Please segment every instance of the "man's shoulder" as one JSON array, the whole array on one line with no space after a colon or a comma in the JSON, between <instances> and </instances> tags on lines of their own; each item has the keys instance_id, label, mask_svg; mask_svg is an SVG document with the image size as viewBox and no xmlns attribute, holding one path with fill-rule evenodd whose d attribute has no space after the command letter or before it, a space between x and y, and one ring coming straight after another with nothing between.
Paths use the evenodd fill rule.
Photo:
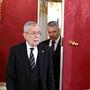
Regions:
<instances>
[{"instance_id":1,"label":"man's shoulder","mask_svg":"<svg viewBox=\"0 0 90 90\"><path fill-rule=\"evenodd\" d=\"M45 44L41 43L39 43L38 48L42 50L48 51L52 51L52 48Z\"/></svg>"},{"instance_id":2,"label":"man's shoulder","mask_svg":"<svg viewBox=\"0 0 90 90\"><path fill-rule=\"evenodd\" d=\"M11 47L12 48L18 49L24 47L26 43L25 42L21 42L21 43L16 44Z\"/></svg>"},{"instance_id":3,"label":"man's shoulder","mask_svg":"<svg viewBox=\"0 0 90 90\"><path fill-rule=\"evenodd\" d=\"M45 47L47 48L50 47L42 42L40 43L39 43L38 47L40 47L45 48Z\"/></svg>"},{"instance_id":4,"label":"man's shoulder","mask_svg":"<svg viewBox=\"0 0 90 90\"><path fill-rule=\"evenodd\" d=\"M50 39L46 39L48 40L45 40L39 43L44 44L49 44Z\"/></svg>"}]
</instances>

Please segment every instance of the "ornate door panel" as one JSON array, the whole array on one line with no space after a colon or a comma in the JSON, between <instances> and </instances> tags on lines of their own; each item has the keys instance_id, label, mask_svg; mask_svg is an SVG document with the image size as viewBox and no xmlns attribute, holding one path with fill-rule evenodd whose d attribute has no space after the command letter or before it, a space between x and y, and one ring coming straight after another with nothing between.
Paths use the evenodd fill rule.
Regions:
<instances>
[{"instance_id":1,"label":"ornate door panel","mask_svg":"<svg viewBox=\"0 0 90 90\"><path fill-rule=\"evenodd\" d=\"M64 55L63 72L63 90L88 90L90 87L90 0L65 0L65 21L64 26L65 24L64 29L65 29L64 34Z\"/></svg>"}]
</instances>

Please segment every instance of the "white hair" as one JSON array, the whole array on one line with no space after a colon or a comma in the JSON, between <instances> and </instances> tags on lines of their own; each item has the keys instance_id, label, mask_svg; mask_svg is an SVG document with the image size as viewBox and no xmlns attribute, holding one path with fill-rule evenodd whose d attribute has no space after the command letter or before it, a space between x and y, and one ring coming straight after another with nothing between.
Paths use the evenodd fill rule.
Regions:
<instances>
[{"instance_id":1,"label":"white hair","mask_svg":"<svg viewBox=\"0 0 90 90\"><path fill-rule=\"evenodd\" d=\"M38 25L37 22L33 21L29 21L24 24L24 29L23 27L24 32L28 32L30 29L30 28L35 26Z\"/></svg>"}]
</instances>

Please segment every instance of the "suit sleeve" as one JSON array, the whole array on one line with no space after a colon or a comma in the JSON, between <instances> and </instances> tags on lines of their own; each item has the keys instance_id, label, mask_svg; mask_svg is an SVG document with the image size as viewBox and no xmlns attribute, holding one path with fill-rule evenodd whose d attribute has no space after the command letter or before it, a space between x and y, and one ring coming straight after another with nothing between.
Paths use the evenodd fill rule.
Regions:
<instances>
[{"instance_id":1,"label":"suit sleeve","mask_svg":"<svg viewBox=\"0 0 90 90\"><path fill-rule=\"evenodd\" d=\"M15 77L16 79L15 74L15 55L13 49L13 47L10 52L8 63L7 76L6 84L7 90L15 90Z\"/></svg>"},{"instance_id":2,"label":"suit sleeve","mask_svg":"<svg viewBox=\"0 0 90 90\"><path fill-rule=\"evenodd\" d=\"M54 75L53 62L53 56L54 52L50 49L49 56L49 68L48 73L49 71L48 78L48 85L49 89L47 90L55 90L55 86Z\"/></svg>"}]
</instances>

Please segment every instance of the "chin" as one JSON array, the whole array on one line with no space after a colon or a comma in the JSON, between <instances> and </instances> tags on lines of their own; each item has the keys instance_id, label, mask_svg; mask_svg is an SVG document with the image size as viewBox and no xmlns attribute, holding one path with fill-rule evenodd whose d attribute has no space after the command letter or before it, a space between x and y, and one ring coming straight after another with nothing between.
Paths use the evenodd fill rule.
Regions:
<instances>
[{"instance_id":1,"label":"chin","mask_svg":"<svg viewBox=\"0 0 90 90\"><path fill-rule=\"evenodd\" d=\"M36 46L40 43L35 43L34 46Z\"/></svg>"}]
</instances>

